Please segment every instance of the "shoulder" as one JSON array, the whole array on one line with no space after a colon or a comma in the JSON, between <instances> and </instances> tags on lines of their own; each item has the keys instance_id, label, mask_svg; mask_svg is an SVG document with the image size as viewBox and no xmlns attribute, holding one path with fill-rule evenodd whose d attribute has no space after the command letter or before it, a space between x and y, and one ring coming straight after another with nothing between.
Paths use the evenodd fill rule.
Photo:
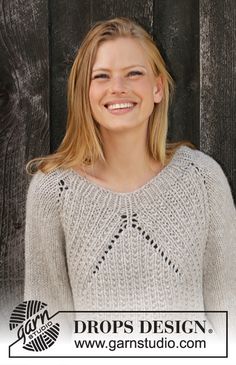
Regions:
<instances>
[{"instance_id":1,"label":"shoulder","mask_svg":"<svg viewBox=\"0 0 236 365\"><path fill-rule=\"evenodd\" d=\"M56 170L48 173L44 173L41 171L36 172L31 179L28 190L29 194L34 192L38 195L52 194L56 189L59 176L59 170Z\"/></svg>"},{"instance_id":2,"label":"shoulder","mask_svg":"<svg viewBox=\"0 0 236 365\"><path fill-rule=\"evenodd\" d=\"M55 212L58 208L59 199L60 195L60 188L63 183L61 176L62 175L60 169L56 169L56 170L46 173L39 171L35 174L33 176L30 181L27 193L27 209L33 208L34 209L39 209L47 211L49 210Z\"/></svg>"},{"instance_id":3,"label":"shoulder","mask_svg":"<svg viewBox=\"0 0 236 365\"><path fill-rule=\"evenodd\" d=\"M192 162L200 167L208 168L212 167L219 168L220 166L218 162L212 157L206 153L197 149L193 149L187 146L182 146L177 150L181 156L181 158L187 161Z\"/></svg>"},{"instance_id":4,"label":"shoulder","mask_svg":"<svg viewBox=\"0 0 236 365\"><path fill-rule=\"evenodd\" d=\"M197 170L202 172L207 177L214 179L220 179L227 180L227 179L222 167L218 161L206 153L197 149L193 149L188 147L189 146L182 146L180 149L181 158L185 160L185 162L188 162L188 165L194 166L198 169Z\"/></svg>"},{"instance_id":5,"label":"shoulder","mask_svg":"<svg viewBox=\"0 0 236 365\"><path fill-rule=\"evenodd\" d=\"M225 195L227 193L230 197L232 193L230 185L227 177L220 163L215 159L206 153L197 149L192 149L186 146L182 146L180 149L181 158L187 163L187 168L192 168L197 175L201 176L207 189L209 193L216 193Z\"/></svg>"}]
</instances>

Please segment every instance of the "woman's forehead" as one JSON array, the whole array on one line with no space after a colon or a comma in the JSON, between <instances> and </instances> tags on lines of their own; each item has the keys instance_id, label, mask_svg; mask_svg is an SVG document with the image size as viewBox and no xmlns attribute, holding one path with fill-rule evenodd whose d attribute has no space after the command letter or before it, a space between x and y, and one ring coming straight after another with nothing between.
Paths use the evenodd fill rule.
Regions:
<instances>
[{"instance_id":1,"label":"woman's forehead","mask_svg":"<svg viewBox=\"0 0 236 365\"><path fill-rule=\"evenodd\" d=\"M139 65L143 67L147 68L149 63L149 58L142 45L139 40L132 38L124 37L120 37L113 40L108 40L103 42L98 48L93 66L93 70L98 69L110 68L116 67L120 69L124 69L134 65Z\"/></svg>"}]
</instances>

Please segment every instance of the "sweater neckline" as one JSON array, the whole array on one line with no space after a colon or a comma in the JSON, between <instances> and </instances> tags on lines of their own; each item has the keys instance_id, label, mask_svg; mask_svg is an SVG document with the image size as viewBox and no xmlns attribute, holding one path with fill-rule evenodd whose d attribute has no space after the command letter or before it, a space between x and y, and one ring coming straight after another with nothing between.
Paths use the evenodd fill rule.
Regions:
<instances>
[{"instance_id":1,"label":"sweater neckline","mask_svg":"<svg viewBox=\"0 0 236 365\"><path fill-rule=\"evenodd\" d=\"M138 188L132 191L128 192L118 192L111 189L103 186L90 180L85 176L82 175L77 171L72 168L69 168L69 170L74 176L79 178L80 179L88 186L96 188L96 190L100 191L104 193L109 194L113 196L120 196L127 197L136 195L144 191L151 185L155 184L155 182L161 180L164 175L175 165L177 160L178 160L179 156L187 146L183 145L182 144L175 152L170 162L160 171L153 177L150 179L145 183Z\"/></svg>"}]
</instances>

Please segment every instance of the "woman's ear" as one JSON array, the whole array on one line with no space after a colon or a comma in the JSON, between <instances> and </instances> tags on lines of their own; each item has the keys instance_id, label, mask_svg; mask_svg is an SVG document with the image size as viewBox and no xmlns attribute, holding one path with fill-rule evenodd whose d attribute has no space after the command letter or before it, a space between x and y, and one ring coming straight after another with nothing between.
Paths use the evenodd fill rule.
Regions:
<instances>
[{"instance_id":1,"label":"woman's ear","mask_svg":"<svg viewBox=\"0 0 236 365\"><path fill-rule=\"evenodd\" d=\"M156 80L156 82L154 86L153 94L154 96L154 102L156 103L160 103L163 97L163 82L161 76L158 76Z\"/></svg>"}]
</instances>

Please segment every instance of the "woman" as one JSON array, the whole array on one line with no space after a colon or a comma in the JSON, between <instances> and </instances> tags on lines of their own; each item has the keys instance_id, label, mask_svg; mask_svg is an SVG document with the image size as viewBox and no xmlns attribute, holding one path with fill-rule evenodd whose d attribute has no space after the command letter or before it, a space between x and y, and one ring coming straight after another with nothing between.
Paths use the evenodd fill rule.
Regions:
<instances>
[{"instance_id":1,"label":"woman","mask_svg":"<svg viewBox=\"0 0 236 365\"><path fill-rule=\"evenodd\" d=\"M167 143L167 119L169 96L173 83L160 54L151 38L143 28L126 18L116 18L95 24L85 38L79 50L71 71L68 87L68 117L66 134L57 152L49 156L33 160L28 167L37 171L30 184L27 200L25 257L26 261L25 298L44 300L53 311L62 310L184 310L199 311L228 310L232 324L236 288L235 259L236 219L235 208L229 184L219 164L211 157L196 149L189 143ZM217 318L209 315L215 329L219 326Z\"/></svg>"}]
</instances>

